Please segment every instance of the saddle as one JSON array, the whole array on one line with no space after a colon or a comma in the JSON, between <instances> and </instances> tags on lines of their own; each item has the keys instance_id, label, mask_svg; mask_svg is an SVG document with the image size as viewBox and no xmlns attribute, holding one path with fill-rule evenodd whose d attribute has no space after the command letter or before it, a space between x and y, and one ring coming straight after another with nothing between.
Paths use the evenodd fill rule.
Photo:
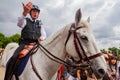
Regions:
<instances>
[{"instance_id":1,"label":"saddle","mask_svg":"<svg viewBox=\"0 0 120 80\"><path fill-rule=\"evenodd\" d=\"M31 43L27 45L26 44L23 50L19 53L18 57L19 59L24 57L35 47L35 43Z\"/></svg>"},{"instance_id":2,"label":"saddle","mask_svg":"<svg viewBox=\"0 0 120 80\"><path fill-rule=\"evenodd\" d=\"M18 55L18 60L19 60L17 64L18 66L15 73L17 76L21 75L27 63L29 58L32 53L32 51L35 47L35 44L33 43L31 43L27 45L26 44L22 51L20 51L20 53Z\"/></svg>"}]
</instances>

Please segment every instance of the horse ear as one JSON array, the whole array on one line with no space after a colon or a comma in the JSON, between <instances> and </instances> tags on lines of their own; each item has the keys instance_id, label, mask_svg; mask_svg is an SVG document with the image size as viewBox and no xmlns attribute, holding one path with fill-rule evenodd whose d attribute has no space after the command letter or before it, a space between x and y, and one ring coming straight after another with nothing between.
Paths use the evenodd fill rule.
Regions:
<instances>
[{"instance_id":1,"label":"horse ear","mask_svg":"<svg viewBox=\"0 0 120 80\"><path fill-rule=\"evenodd\" d=\"M87 22L90 23L90 16L87 18Z\"/></svg>"},{"instance_id":2,"label":"horse ear","mask_svg":"<svg viewBox=\"0 0 120 80\"><path fill-rule=\"evenodd\" d=\"M82 16L81 9L78 9L76 13L75 18L76 23L77 25L80 21Z\"/></svg>"}]
</instances>

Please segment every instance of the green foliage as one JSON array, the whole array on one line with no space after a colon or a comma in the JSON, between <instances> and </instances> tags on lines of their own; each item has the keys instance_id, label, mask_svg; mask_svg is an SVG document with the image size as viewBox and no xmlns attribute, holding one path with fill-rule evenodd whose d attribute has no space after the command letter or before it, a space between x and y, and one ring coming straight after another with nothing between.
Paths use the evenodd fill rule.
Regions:
<instances>
[{"instance_id":1,"label":"green foliage","mask_svg":"<svg viewBox=\"0 0 120 80\"><path fill-rule=\"evenodd\" d=\"M104 53L110 53L111 50L115 55L119 56L117 55L120 55L120 48L112 47L110 48L107 49L109 50L102 49L101 52Z\"/></svg>"},{"instance_id":2,"label":"green foliage","mask_svg":"<svg viewBox=\"0 0 120 80\"><path fill-rule=\"evenodd\" d=\"M15 42L18 43L19 41L20 35L18 34L16 34L12 36L9 38L13 41L11 42Z\"/></svg>"},{"instance_id":3,"label":"green foliage","mask_svg":"<svg viewBox=\"0 0 120 80\"><path fill-rule=\"evenodd\" d=\"M14 42L18 43L19 41L20 35L19 34L15 34L9 37L6 37L4 34L0 33L0 48L5 48L8 43Z\"/></svg>"},{"instance_id":4,"label":"green foliage","mask_svg":"<svg viewBox=\"0 0 120 80\"><path fill-rule=\"evenodd\" d=\"M4 34L0 33L0 47L2 48L4 44L5 37Z\"/></svg>"},{"instance_id":5,"label":"green foliage","mask_svg":"<svg viewBox=\"0 0 120 80\"><path fill-rule=\"evenodd\" d=\"M114 53L116 54L114 55L120 55L120 48L112 47L113 48L108 48L108 50L113 52Z\"/></svg>"},{"instance_id":6,"label":"green foliage","mask_svg":"<svg viewBox=\"0 0 120 80\"><path fill-rule=\"evenodd\" d=\"M8 43L14 42L18 43L19 42L19 38L22 36L19 34L15 34L9 37L6 37L4 34L0 33L0 48L5 48ZM119 49L115 47L111 47L113 48L108 48L108 50L102 49L101 51L102 53L106 53L110 51L111 51L117 55L117 56L120 55L120 47Z\"/></svg>"},{"instance_id":7,"label":"green foliage","mask_svg":"<svg viewBox=\"0 0 120 80\"><path fill-rule=\"evenodd\" d=\"M108 52L104 49L102 49L101 51L102 53L106 53Z\"/></svg>"}]
</instances>

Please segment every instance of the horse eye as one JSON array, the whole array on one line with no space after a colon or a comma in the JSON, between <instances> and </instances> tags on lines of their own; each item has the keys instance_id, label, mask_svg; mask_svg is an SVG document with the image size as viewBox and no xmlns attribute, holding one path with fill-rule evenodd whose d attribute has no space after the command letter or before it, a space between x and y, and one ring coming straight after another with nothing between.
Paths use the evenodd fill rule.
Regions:
<instances>
[{"instance_id":1,"label":"horse eye","mask_svg":"<svg viewBox=\"0 0 120 80\"><path fill-rule=\"evenodd\" d=\"M83 40L87 40L89 39L85 36L84 36L79 37Z\"/></svg>"}]
</instances>

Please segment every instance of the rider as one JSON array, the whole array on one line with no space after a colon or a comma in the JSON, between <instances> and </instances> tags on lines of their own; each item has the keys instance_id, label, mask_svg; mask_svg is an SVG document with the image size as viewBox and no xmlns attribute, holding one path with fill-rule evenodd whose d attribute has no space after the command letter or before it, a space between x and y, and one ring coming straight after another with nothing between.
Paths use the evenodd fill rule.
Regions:
<instances>
[{"instance_id":1,"label":"rider","mask_svg":"<svg viewBox=\"0 0 120 80\"><path fill-rule=\"evenodd\" d=\"M19 52L22 50L24 49L22 48L26 47L24 46L30 43L37 43L39 39L39 41L41 41L45 39L46 37L46 33L43 27L41 26L42 24L41 20L37 20L38 17L40 13L40 10L38 6L36 5L34 5L30 2L29 2L25 5L23 2L23 12L22 16L18 18L18 22L17 25L22 28L21 34L21 38L19 44L19 46L14 53L14 54L9 61L9 63L7 65L5 76L4 80L10 80L14 72L14 71L13 69L17 61ZM26 17L28 13L29 15L30 13L30 18Z\"/></svg>"}]
</instances>

